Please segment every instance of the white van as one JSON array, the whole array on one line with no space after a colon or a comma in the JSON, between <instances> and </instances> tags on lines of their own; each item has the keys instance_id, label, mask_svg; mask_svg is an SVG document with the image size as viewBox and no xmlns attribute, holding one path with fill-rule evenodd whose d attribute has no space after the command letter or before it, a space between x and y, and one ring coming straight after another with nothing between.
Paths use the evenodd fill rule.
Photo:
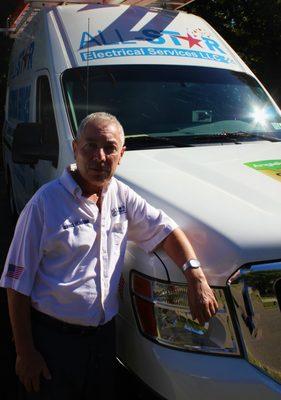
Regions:
<instances>
[{"instance_id":1,"label":"white van","mask_svg":"<svg viewBox=\"0 0 281 400\"><path fill-rule=\"evenodd\" d=\"M59 1L28 1L13 33L16 38L11 56L3 137L5 171L10 190L11 204L18 213L30 197L42 184L60 175L64 167L73 161L71 144L80 121L90 112L105 111L116 115L125 128L127 151L117 175L155 206L163 209L177 221L190 238L219 301L219 312L207 325L201 326L191 319L186 297L187 288L183 274L165 255L157 251L149 256L129 242L124 270L120 284L120 312L118 318L118 358L156 393L164 399L176 400L281 400L281 116L281 112L256 77L238 56L207 22L196 16L175 10L157 8L144 0L135 5L96 4L92 1L69 1L63 6Z\"/></svg>"}]
</instances>

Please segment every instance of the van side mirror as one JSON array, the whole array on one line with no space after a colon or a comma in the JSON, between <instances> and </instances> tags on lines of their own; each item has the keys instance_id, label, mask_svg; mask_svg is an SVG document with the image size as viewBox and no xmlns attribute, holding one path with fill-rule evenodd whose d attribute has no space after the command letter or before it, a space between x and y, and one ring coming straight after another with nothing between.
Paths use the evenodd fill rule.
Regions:
<instances>
[{"instance_id":1,"label":"van side mirror","mask_svg":"<svg viewBox=\"0 0 281 400\"><path fill-rule=\"evenodd\" d=\"M43 124L35 123L19 123L14 131L13 141L12 148L12 156L13 162L21 164L36 164L40 160L46 160L51 161L56 164L57 160L57 153L53 146L45 143L43 143L44 128Z\"/></svg>"}]
</instances>

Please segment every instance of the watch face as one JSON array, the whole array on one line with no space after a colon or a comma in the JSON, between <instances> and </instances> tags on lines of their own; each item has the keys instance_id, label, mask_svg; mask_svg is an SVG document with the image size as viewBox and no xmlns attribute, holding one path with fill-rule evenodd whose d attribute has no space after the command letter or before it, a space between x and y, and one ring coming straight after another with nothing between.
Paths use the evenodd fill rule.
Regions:
<instances>
[{"instance_id":1,"label":"watch face","mask_svg":"<svg viewBox=\"0 0 281 400\"><path fill-rule=\"evenodd\" d=\"M189 259L189 264L191 268L197 268L201 267L200 261L195 259L191 259L190 261Z\"/></svg>"},{"instance_id":2,"label":"watch face","mask_svg":"<svg viewBox=\"0 0 281 400\"><path fill-rule=\"evenodd\" d=\"M191 259L189 260L184 264L182 268L182 269L184 273L187 269L192 268L190 269L195 269L201 267L201 264L199 260L195 259Z\"/></svg>"}]
</instances>

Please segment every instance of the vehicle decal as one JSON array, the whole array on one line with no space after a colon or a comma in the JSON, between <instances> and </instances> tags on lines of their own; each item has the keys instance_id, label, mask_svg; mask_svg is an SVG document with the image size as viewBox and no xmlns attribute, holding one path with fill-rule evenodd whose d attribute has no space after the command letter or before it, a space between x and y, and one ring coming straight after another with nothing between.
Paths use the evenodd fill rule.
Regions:
<instances>
[{"instance_id":1,"label":"vehicle decal","mask_svg":"<svg viewBox=\"0 0 281 400\"><path fill-rule=\"evenodd\" d=\"M190 51L184 49L180 50L176 48L156 47L137 47L119 48L114 48L94 50L79 53L83 62L88 61L120 57L152 56L176 57L187 58L191 58L202 59L212 61L222 62L227 64L232 63L232 60L224 55L201 51L196 51L194 50Z\"/></svg>"},{"instance_id":2,"label":"vehicle decal","mask_svg":"<svg viewBox=\"0 0 281 400\"><path fill-rule=\"evenodd\" d=\"M103 37L106 37L106 44L116 44L120 41L115 32L120 32L125 42L133 40L143 40L143 37L139 37L144 30L154 30L159 37L167 26L171 24L178 14L177 12L167 11L155 11L155 16L148 22L144 25L142 31L134 29L145 16L152 11L143 7L138 7L130 7L120 15L109 25L102 32L97 32L92 43L85 43L86 47L95 46L98 42L102 43Z\"/></svg>"},{"instance_id":3,"label":"vehicle decal","mask_svg":"<svg viewBox=\"0 0 281 400\"><path fill-rule=\"evenodd\" d=\"M35 46L35 42L31 42L29 45L22 50L16 59L15 64L14 62L11 66L10 78L13 79L17 77L27 70L31 70L33 66L33 58Z\"/></svg>"},{"instance_id":4,"label":"vehicle decal","mask_svg":"<svg viewBox=\"0 0 281 400\"><path fill-rule=\"evenodd\" d=\"M27 85L29 86L24 86L16 89L10 90L9 95L9 102L8 111L9 119L15 119L19 122L29 122L30 106L31 85Z\"/></svg>"},{"instance_id":5,"label":"vehicle decal","mask_svg":"<svg viewBox=\"0 0 281 400\"><path fill-rule=\"evenodd\" d=\"M189 58L211 61L228 64L235 63L234 59L227 53L220 41L213 39L212 32L199 27L185 26L180 32L171 28L178 14L167 10L155 11L141 7L130 7L108 25L104 27L89 19L85 30L81 32L79 48L78 49L82 62L122 57L134 57L138 56L145 57L154 56Z\"/></svg>"},{"instance_id":6,"label":"vehicle decal","mask_svg":"<svg viewBox=\"0 0 281 400\"><path fill-rule=\"evenodd\" d=\"M281 159L276 159L278 160L266 160L260 161L248 162L243 165L245 165L258 171L259 171L268 176L279 181L281 181Z\"/></svg>"}]
</instances>

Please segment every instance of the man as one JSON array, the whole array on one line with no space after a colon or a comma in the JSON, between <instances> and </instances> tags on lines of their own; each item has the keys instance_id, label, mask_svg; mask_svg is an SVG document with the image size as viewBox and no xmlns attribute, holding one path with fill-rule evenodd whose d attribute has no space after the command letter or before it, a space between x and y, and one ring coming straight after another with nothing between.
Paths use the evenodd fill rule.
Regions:
<instances>
[{"instance_id":1,"label":"man","mask_svg":"<svg viewBox=\"0 0 281 400\"><path fill-rule=\"evenodd\" d=\"M9 252L0 285L8 288L9 310L17 354L16 371L26 390L26 397L30 391L39 393L37 398L33 392L30 398L51 399L84 399L111 398L112 381L115 350L114 343L114 317L118 310L118 287L127 239L133 240L148 253L160 245L181 269L184 265L183 270L189 285L189 304L194 318L203 323L213 316L217 310L217 303L201 268L189 268L196 256L192 247L185 235L165 213L154 208L127 186L113 177L125 151L123 128L115 117L105 113L94 113L85 118L80 125L73 147L76 164L66 169L60 178L43 186L28 203L20 216Z\"/></svg>"}]
</instances>

